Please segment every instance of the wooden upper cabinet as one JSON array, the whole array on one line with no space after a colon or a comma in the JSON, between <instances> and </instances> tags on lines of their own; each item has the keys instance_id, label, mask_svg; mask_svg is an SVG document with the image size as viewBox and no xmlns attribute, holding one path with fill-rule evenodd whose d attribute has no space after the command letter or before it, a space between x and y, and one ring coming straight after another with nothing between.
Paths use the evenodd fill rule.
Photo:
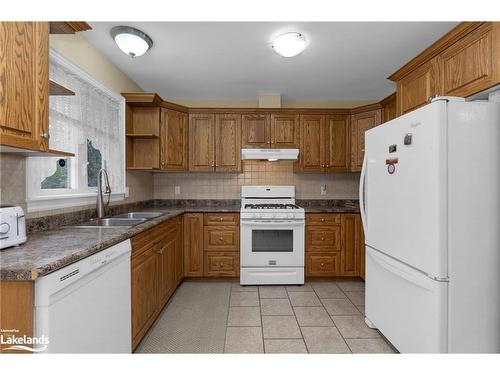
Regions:
<instances>
[{"instance_id":1,"label":"wooden upper cabinet","mask_svg":"<svg viewBox=\"0 0 500 375\"><path fill-rule=\"evenodd\" d=\"M344 172L349 171L349 166L350 135L349 128L349 116L328 116L325 123L325 130L324 134L325 140L325 160L324 158L325 170L328 172Z\"/></svg>"},{"instance_id":2,"label":"wooden upper cabinet","mask_svg":"<svg viewBox=\"0 0 500 375\"><path fill-rule=\"evenodd\" d=\"M190 114L189 119L189 171L215 171L215 114Z\"/></svg>"},{"instance_id":3,"label":"wooden upper cabinet","mask_svg":"<svg viewBox=\"0 0 500 375\"><path fill-rule=\"evenodd\" d=\"M325 116L321 115L300 115L300 145L299 160L300 170L304 172L320 172L324 171L325 163L325 141L324 132Z\"/></svg>"},{"instance_id":4,"label":"wooden upper cabinet","mask_svg":"<svg viewBox=\"0 0 500 375\"><path fill-rule=\"evenodd\" d=\"M443 86L442 91L444 95L458 96L465 97L486 89L500 82L500 23L486 23L469 34L448 48L441 54L443 75Z\"/></svg>"},{"instance_id":5,"label":"wooden upper cabinet","mask_svg":"<svg viewBox=\"0 0 500 375\"><path fill-rule=\"evenodd\" d=\"M188 164L188 159L187 120L187 114L180 112L162 108L161 115L161 169L168 171L183 171L187 170Z\"/></svg>"},{"instance_id":6,"label":"wooden upper cabinet","mask_svg":"<svg viewBox=\"0 0 500 375\"><path fill-rule=\"evenodd\" d=\"M397 94L393 93L382 100L380 103L382 106L382 123L388 122L389 121L397 117Z\"/></svg>"},{"instance_id":7,"label":"wooden upper cabinet","mask_svg":"<svg viewBox=\"0 0 500 375\"><path fill-rule=\"evenodd\" d=\"M351 115L351 172L360 171L363 163L365 144L365 132L381 123L381 109L376 109Z\"/></svg>"},{"instance_id":8,"label":"wooden upper cabinet","mask_svg":"<svg viewBox=\"0 0 500 375\"><path fill-rule=\"evenodd\" d=\"M13 147L41 151L48 151L49 63L49 22L0 22L0 144Z\"/></svg>"},{"instance_id":9,"label":"wooden upper cabinet","mask_svg":"<svg viewBox=\"0 0 500 375\"><path fill-rule=\"evenodd\" d=\"M313 115L301 115L300 120L300 138L299 169L303 172L342 172L349 171L349 152L350 146L349 117L346 115Z\"/></svg>"},{"instance_id":10,"label":"wooden upper cabinet","mask_svg":"<svg viewBox=\"0 0 500 375\"><path fill-rule=\"evenodd\" d=\"M242 114L242 148L265 148L270 147L271 144L270 115L254 114Z\"/></svg>"},{"instance_id":11,"label":"wooden upper cabinet","mask_svg":"<svg viewBox=\"0 0 500 375\"><path fill-rule=\"evenodd\" d=\"M299 115L291 114L271 114L271 147L276 148L299 148L299 138L300 130Z\"/></svg>"},{"instance_id":12,"label":"wooden upper cabinet","mask_svg":"<svg viewBox=\"0 0 500 375\"><path fill-rule=\"evenodd\" d=\"M430 98L441 93L440 90L440 77L439 73L440 69L440 58L436 57L413 71L403 78L397 83L397 112L399 116L414 110L428 103Z\"/></svg>"},{"instance_id":13,"label":"wooden upper cabinet","mask_svg":"<svg viewBox=\"0 0 500 375\"><path fill-rule=\"evenodd\" d=\"M216 117L215 133L216 153L215 151L216 157L215 170L218 172L237 172L241 170L241 114L217 114Z\"/></svg>"}]
</instances>

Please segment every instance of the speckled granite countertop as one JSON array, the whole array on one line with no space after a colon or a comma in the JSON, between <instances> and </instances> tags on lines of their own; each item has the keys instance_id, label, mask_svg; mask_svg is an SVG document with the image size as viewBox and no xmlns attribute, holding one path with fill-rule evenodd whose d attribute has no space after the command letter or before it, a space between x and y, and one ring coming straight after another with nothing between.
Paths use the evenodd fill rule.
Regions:
<instances>
[{"instance_id":1,"label":"speckled granite countertop","mask_svg":"<svg viewBox=\"0 0 500 375\"><path fill-rule=\"evenodd\" d=\"M187 207L182 209L165 207L152 207L141 211L162 211L166 214L135 226L126 228L84 228L62 227L57 229L28 234L28 241L20 246L0 250L0 280L32 280L50 273L127 239L162 222L187 212L239 212L241 206L212 207Z\"/></svg>"},{"instance_id":2,"label":"speckled granite countertop","mask_svg":"<svg viewBox=\"0 0 500 375\"><path fill-rule=\"evenodd\" d=\"M28 234L28 241L21 246L0 250L0 280L34 280L38 277L43 276L125 240L160 223L184 213L199 212L239 212L241 205L235 201L228 204L200 206L196 201L181 202L175 205L170 202L149 202L134 211L161 211L165 214L135 226L126 228L84 228L64 227ZM357 200L297 200L297 204L305 208L306 213L359 213L359 206ZM59 216L58 220L62 220Z\"/></svg>"},{"instance_id":3,"label":"speckled granite countertop","mask_svg":"<svg viewBox=\"0 0 500 375\"><path fill-rule=\"evenodd\" d=\"M300 206L304 208L306 213L359 213L359 202L356 200L349 200L344 199L340 200L296 200L296 203Z\"/></svg>"}]
</instances>

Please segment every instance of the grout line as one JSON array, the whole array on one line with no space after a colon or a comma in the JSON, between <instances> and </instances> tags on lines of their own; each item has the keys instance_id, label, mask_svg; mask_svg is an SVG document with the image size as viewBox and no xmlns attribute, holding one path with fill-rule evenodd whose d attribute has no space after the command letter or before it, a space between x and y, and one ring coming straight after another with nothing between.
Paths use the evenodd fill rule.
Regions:
<instances>
[{"instance_id":1,"label":"grout line","mask_svg":"<svg viewBox=\"0 0 500 375\"><path fill-rule=\"evenodd\" d=\"M318 298L323 307L326 311L330 319L333 323L335 328L338 332L340 336L344 342L351 354L353 353L346 340L342 334L340 330L336 325L332 317L328 312L328 311L324 305L323 302L319 296L318 297ZM336 287L341 290L342 289L338 286L336 282L335 283ZM315 293L317 296L316 292L315 290ZM346 297L348 298L347 295Z\"/></svg>"},{"instance_id":2,"label":"grout line","mask_svg":"<svg viewBox=\"0 0 500 375\"><path fill-rule=\"evenodd\" d=\"M261 331L262 337L263 353L266 354L265 343L263 328L263 324L262 307L260 301L260 290L259 286L257 286L257 290L259 303L259 310L261 321Z\"/></svg>"},{"instance_id":3,"label":"grout line","mask_svg":"<svg viewBox=\"0 0 500 375\"><path fill-rule=\"evenodd\" d=\"M228 319L231 306L230 305L232 290L232 283L229 283L229 288L230 288L229 292L229 296L227 304L226 324L226 327L224 335L224 342L223 353L225 353L226 345L226 341L228 325Z\"/></svg>"}]
</instances>

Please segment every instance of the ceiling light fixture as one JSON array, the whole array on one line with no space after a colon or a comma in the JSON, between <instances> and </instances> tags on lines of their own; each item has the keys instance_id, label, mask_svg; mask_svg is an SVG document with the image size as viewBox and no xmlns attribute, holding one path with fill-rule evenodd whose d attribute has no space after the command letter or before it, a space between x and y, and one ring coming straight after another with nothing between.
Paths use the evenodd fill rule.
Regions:
<instances>
[{"instance_id":1,"label":"ceiling light fixture","mask_svg":"<svg viewBox=\"0 0 500 375\"><path fill-rule=\"evenodd\" d=\"M152 39L146 34L140 30L127 26L116 26L111 29L110 33L116 43L121 50L126 54L132 57L140 56L147 52L153 45Z\"/></svg>"},{"instance_id":2,"label":"ceiling light fixture","mask_svg":"<svg viewBox=\"0 0 500 375\"><path fill-rule=\"evenodd\" d=\"M297 32L290 32L279 35L273 42L272 47L280 56L286 57L292 57L297 55L301 53L305 49L306 45L306 40L302 34Z\"/></svg>"}]
</instances>

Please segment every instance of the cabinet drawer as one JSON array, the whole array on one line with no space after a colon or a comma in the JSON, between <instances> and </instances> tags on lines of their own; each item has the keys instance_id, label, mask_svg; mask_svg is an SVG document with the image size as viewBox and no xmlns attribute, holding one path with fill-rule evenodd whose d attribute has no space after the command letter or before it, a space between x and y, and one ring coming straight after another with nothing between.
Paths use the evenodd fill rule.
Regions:
<instances>
[{"instance_id":1,"label":"cabinet drawer","mask_svg":"<svg viewBox=\"0 0 500 375\"><path fill-rule=\"evenodd\" d=\"M204 250L226 250L239 251L239 227L231 226L217 226L213 227L209 226L204 226Z\"/></svg>"},{"instance_id":2,"label":"cabinet drawer","mask_svg":"<svg viewBox=\"0 0 500 375\"><path fill-rule=\"evenodd\" d=\"M311 251L330 252L336 252L341 250L341 232L342 234L341 226L332 226L328 227L312 226L308 226L306 229L306 251L311 252Z\"/></svg>"},{"instance_id":3,"label":"cabinet drawer","mask_svg":"<svg viewBox=\"0 0 500 375\"><path fill-rule=\"evenodd\" d=\"M181 217L177 217L166 221L131 238L131 242L132 248L132 258L140 254L159 242L163 237L173 231L177 230Z\"/></svg>"},{"instance_id":4,"label":"cabinet drawer","mask_svg":"<svg viewBox=\"0 0 500 375\"><path fill-rule=\"evenodd\" d=\"M341 222L341 218L340 214L321 214L317 213L319 214L307 214L306 217L306 225L339 225Z\"/></svg>"},{"instance_id":5,"label":"cabinet drawer","mask_svg":"<svg viewBox=\"0 0 500 375\"><path fill-rule=\"evenodd\" d=\"M209 214L204 214L204 226L216 226L220 225L224 226L231 225L239 226L239 214L235 213L219 213L221 214L213 213Z\"/></svg>"},{"instance_id":6,"label":"cabinet drawer","mask_svg":"<svg viewBox=\"0 0 500 375\"><path fill-rule=\"evenodd\" d=\"M239 252L205 252L204 263L204 276L224 276L233 277L239 275Z\"/></svg>"},{"instance_id":7,"label":"cabinet drawer","mask_svg":"<svg viewBox=\"0 0 500 375\"><path fill-rule=\"evenodd\" d=\"M334 276L339 274L340 270L340 253L327 253L325 254L306 254L306 276Z\"/></svg>"}]
</instances>

